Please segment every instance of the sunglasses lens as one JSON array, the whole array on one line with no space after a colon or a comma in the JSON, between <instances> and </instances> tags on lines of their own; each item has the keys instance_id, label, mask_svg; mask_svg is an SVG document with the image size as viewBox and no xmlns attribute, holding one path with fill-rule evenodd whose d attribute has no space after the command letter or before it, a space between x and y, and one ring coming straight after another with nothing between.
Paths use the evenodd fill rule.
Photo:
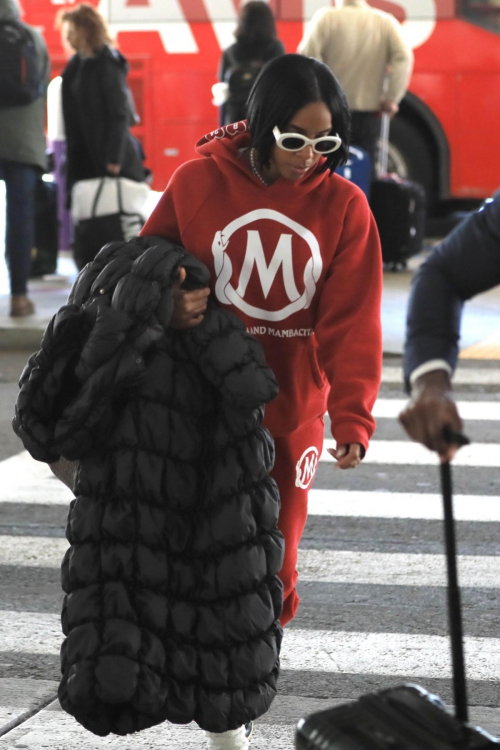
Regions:
<instances>
[{"instance_id":1,"label":"sunglasses lens","mask_svg":"<svg viewBox=\"0 0 500 750\"><path fill-rule=\"evenodd\" d=\"M287 150L291 150L293 151L302 149L305 145L305 141L300 137L285 137L281 142L281 147Z\"/></svg>"},{"instance_id":2,"label":"sunglasses lens","mask_svg":"<svg viewBox=\"0 0 500 750\"><path fill-rule=\"evenodd\" d=\"M324 139L319 141L315 146L315 150L319 153L323 154L331 152L337 149L337 142Z\"/></svg>"}]
</instances>

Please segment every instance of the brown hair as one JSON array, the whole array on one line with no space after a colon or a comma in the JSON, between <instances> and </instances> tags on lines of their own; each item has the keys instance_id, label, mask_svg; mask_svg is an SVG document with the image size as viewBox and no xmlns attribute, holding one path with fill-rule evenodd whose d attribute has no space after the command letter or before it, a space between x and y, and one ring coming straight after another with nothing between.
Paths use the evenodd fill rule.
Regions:
<instances>
[{"instance_id":1,"label":"brown hair","mask_svg":"<svg viewBox=\"0 0 500 750\"><path fill-rule=\"evenodd\" d=\"M106 21L91 5L84 3L71 10L67 10L61 9L57 15L56 25L59 29L65 21L73 24L77 27L84 30L87 43L93 52L97 52L107 44L112 44L112 39Z\"/></svg>"}]
</instances>

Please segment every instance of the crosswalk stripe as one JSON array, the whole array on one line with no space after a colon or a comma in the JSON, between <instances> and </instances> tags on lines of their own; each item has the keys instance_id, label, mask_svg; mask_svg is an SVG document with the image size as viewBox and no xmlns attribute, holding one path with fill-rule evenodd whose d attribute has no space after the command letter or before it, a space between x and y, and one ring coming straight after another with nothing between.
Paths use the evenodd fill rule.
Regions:
<instances>
[{"instance_id":1,"label":"crosswalk stripe","mask_svg":"<svg viewBox=\"0 0 500 750\"><path fill-rule=\"evenodd\" d=\"M453 382L457 385L500 385L500 368L491 369L487 368L460 368L459 366L453 377ZM400 367L388 365L382 368L382 383L389 384L403 384L403 371Z\"/></svg>"},{"instance_id":2,"label":"crosswalk stripe","mask_svg":"<svg viewBox=\"0 0 500 750\"><path fill-rule=\"evenodd\" d=\"M436 465L440 462L436 454L428 450L423 446L408 440L403 441L395 440L372 440L363 463L368 464L413 465ZM474 443L460 449L453 460L454 466L483 467L500 467L500 444L488 443ZM320 461L335 461L326 449L335 447L335 441L331 439L325 439L323 450Z\"/></svg>"},{"instance_id":3,"label":"crosswalk stripe","mask_svg":"<svg viewBox=\"0 0 500 750\"><path fill-rule=\"evenodd\" d=\"M299 580L316 582L371 584L379 585L426 586L442 587L446 585L445 557L440 554L420 554L389 553L303 549L299 549L298 562ZM464 587L498 588L500 579L500 557L484 556L458 556L459 584Z\"/></svg>"},{"instance_id":4,"label":"crosswalk stripe","mask_svg":"<svg viewBox=\"0 0 500 750\"><path fill-rule=\"evenodd\" d=\"M47 465L33 460L27 452L27 450L0 463L0 502L60 505L68 507L73 496L69 489L54 477ZM371 441L369 449L364 460L364 464L415 465L438 465L438 459L436 455L419 444L406 440L375 440ZM475 443L461 448L454 459L454 465L474 467L500 467L500 445L493 443ZM325 438L323 450L320 460L324 462L334 462L333 458L326 449L335 447L335 440Z\"/></svg>"},{"instance_id":5,"label":"crosswalk stripe","mask_svg":"<svg viewBox=\"0 0 500 750\"><path fill-rule=\"evenodd\" d=\"M443 509L441 496L437 494L429 494L369 491L335 490L313 490L309 491L309 515L349 517L438 520L443 518ZM500 522L500 496L466 495L455 495L453 501L456 521Z\"/></svg>"},{"instance_id":6,"label":"crosswalk stripe","mask_svg":"<svg viewBox=\"0 0 500 750\"><path fill-rule=\"evenodd\" d=\"M13 566L59 568L64 554L70 544L65 538L53 537L13 536L3 535L0 538L0 564Z\"/></svg>"},{"instance_id":7,"label":"crosswalk stripe","mask_svg":"<svg viewBox=\"0 0 500 750\"><path fill-rule=\"evenodd\" d=\"M22 612L0 611L0 650L5 651L38 654L58 654L63 638L61 627L61 619L59 614L50 614L34 612Z\"/></svg>"},{"instance_id":8,"label":"crosswalk stripe","mask_svg":"<svg viewBox=\"0 0 500 750\"><path fill-rule=\"evenodd\" d=\"M0 462L0 502L17 503L60 505L68 507L73 495L69 489L53 475L47 464L34 460L26 450Z\"/></svg>"},{"instance_id":9,"label":"crosswalk stripe","mask_svg":"<svg viewBox=\"0 0 500 750\"><path fill-rule=\"evenodd\" d=\"M500 402L496 401L458 401L457 406L462 419L467 420L492 421L500 421ZM375 418L397 418L400 413L407 405L409 399L388 399L380 398L376 401L372 413Z\"/></svg>"},{"instance_id":10,"label":"crosswalk stripe","mask_svg":"<svg viewBox=\"0 0 500 750\"><path fill-rule=\"evenodd\" d=\"M343 550L330 550L299 549L299 559L298 568L301 580L321 582L363 583L382 585L445 586L444 556L440 554L417 554L364 552ZM59 568L68 543L65 538L56 538L6 535L1 537L0 564L14 566ZM497 588L500 578L500 557L459 555L460 582L463 587Z\"/></svg>"},{"instance_id":11,"label":"crosswalk stripe","mask_svg":"<svg viewBox=\"0 0 500 750\"><path fill-rule=\"evenodd\" d=\"M70 747L80 750L95 750L100 747L109 750L162 750L167 747L173 750L206 750L207 745L206 734L193 722L186 725L175 724L164 722L134 735L128 735L128 739L111 734L104 738L98 738L76 722L72 717L64 713L57 704L53 704L18 728L11 731L8 736L7 744L2 745L3 750L13 750L19 748L28 748L32 750L39 750L46 748L61 750ZM298 705L276 707L282 700L282 696L278 696L270 710L274 713L274 721L270 722L268 714L258 720L255 726L251 744L252 750L289 750L294 747L295 726L300 716L330 707L339 701L320 701L316 699L303 698Z\"/></svg>"},{"instance_id":12,"label":"crosswalk stripe","mask_svg":"<svg viewBox=\"0 0 500 750\"><path fill-rule=\"evenodd\" d=\"M281 655L281 669L356 674L402 675L406 678L436 678L449 677L451 673L449 637L445 636L433 636L417 634L340 632L324 630L302 630L293 628L285 631ZM465 649L468 679L496 680L500 671L500 640L492 638L465 637Z\"/></svg>"},{"instance_id":13,"label":"crosswalk stripe","mask_svg":"<svg viewBox=\"0 0 500 750\"><path fill-rule=\"evenodd\" d=\"M302 630L298 628L290 628L285 631L281 655L281 668L294 671L303 670L335 673L401 675L408 677L446 677L450 675L450 650L448 637L417 634L383 633L368 633L314 630ZM0 612L0 634L3 651L37 654L57 655L63 638L59 615L24 612ZM465 646L469 679L495 680L500 672L500 639L475 637L465 637Z\"/></svg>"}]
</instances>

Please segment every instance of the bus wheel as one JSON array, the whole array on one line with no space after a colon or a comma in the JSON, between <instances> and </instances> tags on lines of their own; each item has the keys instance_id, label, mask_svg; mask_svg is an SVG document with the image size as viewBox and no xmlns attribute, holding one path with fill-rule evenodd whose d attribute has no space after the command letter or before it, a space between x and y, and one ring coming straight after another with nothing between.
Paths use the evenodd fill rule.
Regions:
<instances>
[{"instance_id":1,"label":"bus wheel","mask_svg":"<svg viewBox=\"0 0 500 750\"><path fill-rule=\"evenodd\" d=\"M400 116L396 116L391 123L389 151L389 172L396 172L400 177L420 183L424 188L427 196L428 210L432 211L437 199L436 192L436 179L432 149L426 137L412 122Z\"/></svg>"}]
</instances>

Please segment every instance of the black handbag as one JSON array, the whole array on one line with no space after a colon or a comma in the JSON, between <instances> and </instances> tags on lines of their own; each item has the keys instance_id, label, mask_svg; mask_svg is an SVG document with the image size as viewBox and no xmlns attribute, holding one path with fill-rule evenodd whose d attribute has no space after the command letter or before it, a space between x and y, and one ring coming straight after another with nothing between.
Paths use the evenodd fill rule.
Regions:
<instances>
[{"instance_id":1,"label":"black handbag","mask_svg":"<svg viewBox=\"0 0 500 750\"><path fill-rule=\"evenodd\" d=\"M118 204L118 212L98 216L98 207L106 182L111 177L107 176L101 179L97 188L92 207L91 214L89 218L79 220L75 225L74 232L73 253L75 262L78 270L82 270L86 264L92 261L103 246L110 242L127 240L138 234L144 223L144 219L139 213L129 213L124 210L123 205L122 185L120 177L112 178L112 183L116 185Z\"/></svg>"},{"instance_id":2,"label":"black handbag","mask_svg":"<svg viewBox=\"0 0 500 750\"><path fill-rule=\"evenodd\" d=\"M440 470L444 509L444 521L448 584L448 607L452 657L455 716L439 698L418 685L407 684L363 696L354 702L313 714L299 721L296 732L296 750L486 750L500 747L500 741L483 730L468 723L460 596L458 584L452 498L451 471L449 463L443 463ZM464 444L469 441L463 435L452 434L450 442Z\"/></svg>"}]
</instances>

